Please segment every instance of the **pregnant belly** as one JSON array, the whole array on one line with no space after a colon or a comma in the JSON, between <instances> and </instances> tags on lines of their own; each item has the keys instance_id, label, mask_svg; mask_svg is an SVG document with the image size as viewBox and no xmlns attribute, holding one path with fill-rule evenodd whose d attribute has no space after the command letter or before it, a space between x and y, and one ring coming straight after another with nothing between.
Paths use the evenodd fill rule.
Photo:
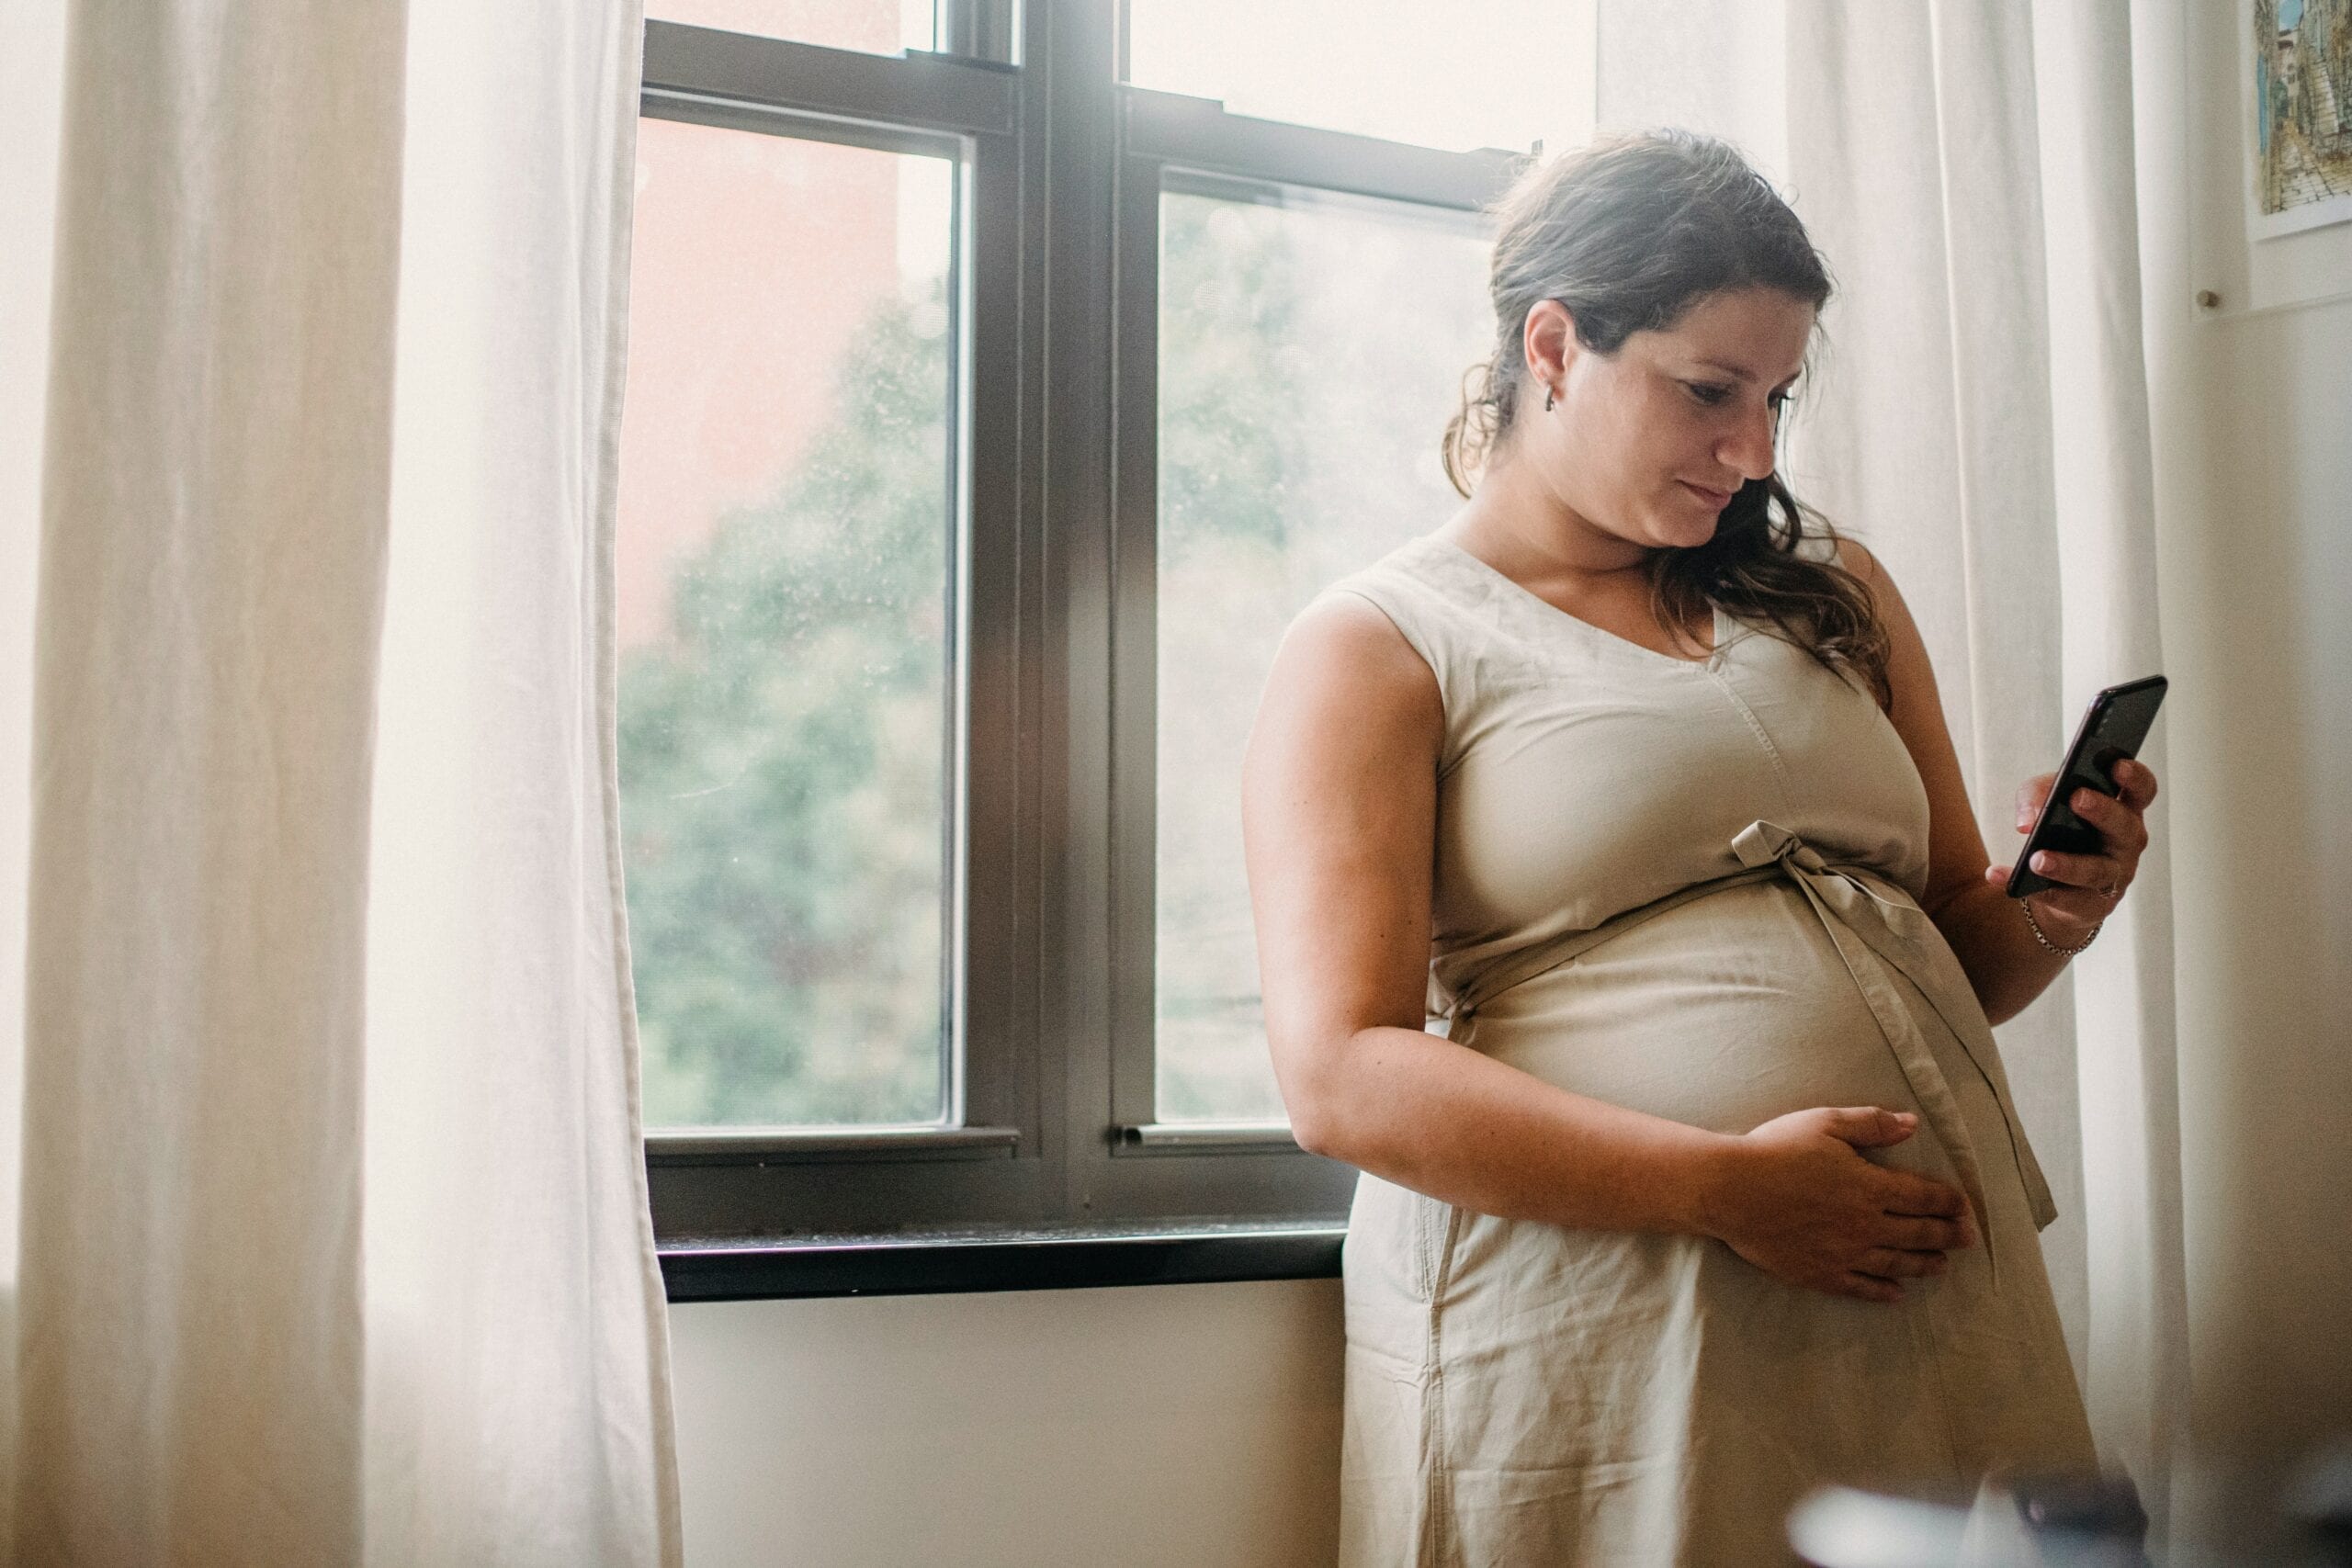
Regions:
<instances>
[{"instance_id":1,"label":"pregnant belly","mask_svg":"<svg viewBox=\"0 0 2352 1568\"><path fill-rule=\"evenodd\" d=\"M1736 1134L1788 1111L1827 1104L1917 1111L1909 1085L1834 943L1797 887L1778 880L1735 886L1666 912L1488 1001L1458 1036L1463 1043L1563 1089L1709 1130ZM1895 988L1931 1036L1944 1033L1923 998L1898 977ZM1896 1156L1890 1163L1928 1169L1941 1161Z\"/></svg>"}]
</instances>

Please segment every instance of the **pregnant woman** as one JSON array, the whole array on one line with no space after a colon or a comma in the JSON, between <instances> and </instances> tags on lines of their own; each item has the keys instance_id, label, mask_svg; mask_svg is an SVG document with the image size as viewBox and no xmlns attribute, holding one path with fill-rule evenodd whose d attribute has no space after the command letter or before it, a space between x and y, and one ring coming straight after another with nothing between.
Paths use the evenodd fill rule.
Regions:
<instances>
[{"instance_id":1,"label":"pregnant woman","mask_svg":"<svg viewBox=\"0 0 2352 1568\"><path fill-rule=\"evenodd\" d=\"M1990 1036L2086 944L2132 879L2156 781L2136 762L2119 768L2122 797L2076 800L2105 850L2036 863L2059 886L2013 901L1975 827L1920 636L1883 567L1799 508L1774 471L1777 425L1830 283L1797 218L1728 147L1673 132L1610 141L1534 169L1501 204L1491 279L1499 343L1446 439L1447 466L1468 501L1448 523L1321 595L1294 625L1269 680L1245 772L1246 829L1270 1040L1298 1141L1363 1169L1345 1249L1347 1344L1341 1562L1349 1568L1769 1563L1787 1561L1784 1514L1815 1483L1964 1486L2000 1473L2091 1471L2096 1457L2037 1245L2053 1212ZM2020 790L2022 825L2051 783Z\"/></svg>"}]
</instances>

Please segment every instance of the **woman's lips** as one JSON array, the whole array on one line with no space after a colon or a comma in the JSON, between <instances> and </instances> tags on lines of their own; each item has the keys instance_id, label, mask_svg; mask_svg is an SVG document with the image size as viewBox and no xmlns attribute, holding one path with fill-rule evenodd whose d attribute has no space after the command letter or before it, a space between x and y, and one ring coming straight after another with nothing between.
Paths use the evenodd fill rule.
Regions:
<instances>
[{"instance_id":1,"label":"woman's lips","mask_svg":"<svg viewBox=\"0 0 2352 1568\"><path fill-rule=\"evenodd\" d=\"M1688 481L1679 481L1713 509L1718 511L1728 505L1736 492L1729 491L1717 491Z\"/></svg>"}]
</instances>

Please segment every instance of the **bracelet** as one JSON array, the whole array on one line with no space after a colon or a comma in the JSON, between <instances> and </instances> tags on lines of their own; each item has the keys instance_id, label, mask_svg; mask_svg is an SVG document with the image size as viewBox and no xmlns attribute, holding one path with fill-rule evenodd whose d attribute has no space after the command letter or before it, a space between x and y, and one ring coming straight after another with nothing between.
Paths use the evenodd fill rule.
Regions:
<instances>
[{"instance_id":1,"label":"bracelet","mask_svg":"<svg viewBox=\"0 0 2352 1568\"><path fill-rule=\"evenodd\" d=\"M2032 935L2043 948L2061 956L2069 957L2081 953L2089 946L2103 928L2104 920L2097 921L2078 945L2064 947L2052 942L2041 930L2034 916L2029 898L2022 898L2018 901Z\"/></svg>"}]
</instances>

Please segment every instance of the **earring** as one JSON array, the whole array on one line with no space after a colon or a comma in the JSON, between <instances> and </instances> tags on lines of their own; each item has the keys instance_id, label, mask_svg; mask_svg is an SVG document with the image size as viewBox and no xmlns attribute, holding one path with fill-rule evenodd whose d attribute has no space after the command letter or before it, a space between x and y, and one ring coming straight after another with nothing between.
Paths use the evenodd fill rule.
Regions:
<instances>
[{"instance_id":1,"label":"earring","mask_svg":"<svg viewBox=\"0 0 2352 1568\"><path fill-rule=\"evenodd\" d=\"M1555 394L1554 389L1547 384L1544 410L1548 412L1553 411L1555 401Z\"/></svg>"}]
</instances>

